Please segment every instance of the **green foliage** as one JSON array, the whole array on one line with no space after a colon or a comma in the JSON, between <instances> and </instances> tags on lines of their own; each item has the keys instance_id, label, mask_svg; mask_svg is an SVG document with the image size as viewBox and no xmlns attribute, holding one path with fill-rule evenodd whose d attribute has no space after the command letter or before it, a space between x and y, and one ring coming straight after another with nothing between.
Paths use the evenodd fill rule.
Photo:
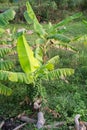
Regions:
<instances>
[{"instance_id":1,"label":"green foliage","mask_svg":"<svg viewBox=\"0 0 87 130\"><path fill-rule=\"evenodd\" d=\"M85 4L86 4L86 0L74 0L76 1L72 0L70 1L68 0L54 0L57 4L58 6L64 9L67 8L77 8L86 7Z\"/></svg>"},{"instance_id":2,"label":"green foliage","mask_svg":"<svg viewBox=\"0 0 87 130\"><path fill-rule=\"evenodd\" d=\"M19 82L28 84L31 83L32 76L28 74L27 76L25 73L19 72L12 72L8 71L0 70L0 80L4 81L2 80L6 81Z\"/></svg>"},{"instance_id":3,"label":"green foliage","mask_svg":"<svg viewBox=\"0 0 87 130\"><path fill-rule=\"evenodd\" d=\"M25 16L24 14L26 20L28 21L30 18L34 26L35 32L39 35L41 36L39 37L45 38L43 37L47 34L46 33L41 25L41 23L40 25L35 15L33 10L32 9L31 4L30 6L29 2L26 3L27 9L27 15L28 13L27 17L25 12Z\"/></svg>"},{"instance_id":4,"label":"green foliage","mask_svg":"<svg viewBox=\"0 0 87 130\"><path fill-rule=\"evenodd\" d=\"M41 65L43 62L43 51L41 47L40 46L37 46L36 50L35 48L35 55L36 59L40 62Z\"/></svg>"},{"instance_id":5,"label":"green foliage","mask_svg":"<svg viewBox=\"0 0 87 130\"><path fill-rule=\"evenodd\" d=\"M69 68L57 69L55 69L55 65L56 61L59 61L59 56L57 56L46 62L44 62L44 57L46 54L48 49L47 49L51 39L52 38L50 38L51 34L57 35L58 26L59 27L61 27L61 25L63 26L65 23L69 23L68 22L81 16L81 13L79 13L69 17L70 18L65 19L65 21L61 22L62 24L60 24L61 23L55 25L49 24L48 28L50 29L46 32L45 30L38 21L33 11L33 10L28 2L27 1L26 7L27 5L27 13L25 13L25 17L27 20L27 22L30 18L32 23L33 23L35 32L38 34L39 38L42 42L43 39L45 46L41 45L41 49L40 50L40 43L36 44L39 46L38 48L36 48L35 54L35 58L33 52L26 41L26 40L23 34L20 36L19 36L18 40L17 49L20 63L22 68L26 74L31 74L30 81L29 83L34 83L35 87L38 77L40 81L39 82L38 88L40 88L37 90L40 94L39 90L43 91L40 89L42 88L41 83L44 78L45 81L45 79L47 80L52 79L50 80L61 78L72 75L74 72L74 70ZM59 33L58 38L60 38L55 40L59 40L65 43L66 42L70 42L70 40L66 37ZM53 36L52 39L55 39ZM50 40L48 40L48 36L49 38ZM26 60L25 58L26 56ZM46 64L43 64L44 63Z\"/></svg>"},{"instance_id":6,"label":"green foliage","mask_svg":"<svg viewBox=\"0 0 87 130\"><path fill-rule=\"evenodd\" d=\"M17 44L17 48L18 48L18 55L19 55L20 64L21 64L21 66L26 74L28 75L30 81L29 83L32 83L33 84L34 82L35 86L38 86L36 85L37 80L39 78L39 87L38 87L39 89L37 89L37 93L40 93L39 91L41 90L41 93L42 93L42 89L39 88L42 88L42 86L41 86L41 80L40 79L45 79L46 80L48 79L48 80L51 79L51 80L57 78L57 79L63 76L63 75L64 77L69 76L74 73L74 70L73 69L66 69L66 68L65 69L58 69L58 70L55 70L55 68L54 67L57 61L59 61L59 57L57 56L49 60L48 60L46 64L39 65L38 63L41 61L37 61L40 60L40 59L37 60L34 56L33 54L33 51L30 48L28 44L26 41L24 35L22 35L18 38L18 44ZM18 77L17 77L18 75L16 75L14 76L14 73L12 73L13 75L12 75L8 77L10 81L11 80L12 81L13 77L14 76L14 82L16 77L18 82ZM26 59L25 59L25 55L23 55L23 53L26 54ZM38 65L38 67L35 66ZM9 73L9 76L11 73ZM29 77L29 74L30 74L30 77ZM9 78L9 77L12 77L12 78ZM29 66L31 67L29 68ZM28 71L28 69L30 70ZM50 77L49 79L48 77ZM27 66L27 65L29 65ZM38 52L37 52L38 53ZM27 70L26 70L27 69ZM15 73L16 74L16 73ZM21 73L20 73L21 74Z\"/></svg>"},{"instance_id":7,"label":"green foliage","mask_svg":"<svg viewBox=\"0 0 87 130\"><path fill-rule=\"evenodd\" d=\"M20 72L12 72L1 70L0 71L0 80L6 84L6 85L11 87L14 91L12 96L10 97L6 97L6 100L0 96L1 101L0 104L0 113L3 115L8 114L9 116L13 115L13 116L23 112L24 110L30 114L29 105L19 106L19 102L23 101L27 90L27 94L29 97L30 101L39 95L40 95L48 101L49 102L46 102L44 106L47 105L52 109L59 113L60 117L59 117L55 120L66 120L70 122L70 121L74 119L74 117L77 113L81 114L82 121L83 120L87 120L86 113L87 115L87 103L86 99L87 95L87 59L86 46L81 46L80 42L76 42L72 47L70 43L69 46L65 41L59 42L59 40L56 40L56 43L53 43L54 39L48 40L46 34L46 38L45 35L43 40L43 37L39 37L39 40L35 39L37 41L42 41L40 42L35 42L41 44L36 44L36 48L34 48L33 52L31 48L30 48L34 58L37 59L40 64L40 65L31 75ZM51 27L56 26L51 24L47 25L48 28L44 29L48 35L49 34L53 35L57 32L59 34L67 34L67 36L71 37L76 35L77 36L86 33L86 29L82 24L76 23L76 26L75 24L69 25L67 25L68 31L61 29L60 30L61 26L57 28L55 28L55 30ZM23 44L19 46L26 45L25 50L23 49L24 54L25 54L28 47L30 47L26 41L24 37L20 36L19 38L21 37L20 43L22 43ZM44 53L44 49L47 54L49 54L48 49L52 55L48 57L44 63L43 61ZM7 94L8 96L10 91L7 91L7 89L2 89L5 87L1 87L0 92L3 94ZM50 116L47 112L47 123L54 120L53 116ZM73 67L75 70L76 68L75 73L71 78L65 79L65 76L69 76L74 73L74 69L68 69ZM6 51L8 52L1 52L2 59L4 55L8 55L10 51ZM23 53L22 54L21 49L20 47L19 53L20 53L22 57L21 58L25 61ZM67 49L70 48L75 51L75 53L74 54ZM68 80L67 84L61 81L62 78L67 81ZM64 126L58 129L62 129L67 130L68 128ZM35 78L34 79L33 85L31 81L33 81L31 77ZM79 50L79 53L76 53L76 49L77 50ZM73 46L75 47L76 45L77 49L73 48ZM17 65L16 70L19 71ZM28 43L32 45L31 41ZM54 50L53 46L57 48ZM49 49L50 46L52 50L50 50ZM62 50L62 47L64 47L64 50ZM54 58L50 59L52 56ZM13 82L18 82L16 84ZM12 81L12 84L9 82ZM21 84L18 83L19 82L21 82ZM4 86L2 85L0 84L0 86ZM25 129L29 129L29 126L28 128ZM84 40L81 41L84 42ZM24 61L23 64L25 64ZM22 71L21 68L20 71ZM49 81L46 80L48 79Z\"/></svg>"},{"instance_id":8,"label":"green foliage","mask_svg":"<svg viewBox=\"0 0 87 130\"><path fill-rule=\"evenodd\" d=\"M27 43L27 42L24 36L23 35L19 37L18 40L17 49L20 62L21 65L23 70L24 70L25 73L31 73L35 71L39 66L39 62L38 61L34 56L33 52Z\"/></svg>"},{"instance_id":9,"label":"green foliage","mask_svg":"<svg viewBox=\"0 0 87 130\"><path fill-rule=\"evenodd\" d=\"M64 77L69 76L73 74L74 74L74 70L73 69L65 68L63 69L56 69L53 71L47 73L46 75L46 79L53 80Z\"/></svg>"},{"instance_id":10,"label":"green foliage","mask_svg":"<svg viewBox=\"0 0 87 130\"><path fill-rule=\"evenodd\" d=\"M61 21L57 24L54 25L54 28L57 28L61 26L65 25L73 20L78 18L82 16L82 13L77 13L73 15L68 17L65 19Z\"/></svg>"},{"instance_id":11,"label":"green foliage","mask_svg":"<svg viewBox=\"0 0 87 130\"><path fill-rule=\"evenodd\" d=\"M6 55L11 52L11 49L6 47L1 46L0 51L0 57L4 57Z\"/></svg>"},{"instance_id":12,"label":"green foliage","mask_svg":"<svg viewBox=\"0 0 87 130\"><path fill-rule=\"evenodd\" d=\"M67 122L68 122L72 121L76 114L79 113L83 116L81 117L85 119L85 118L87 110L86 112L87 103L86 105L86 100L83 100L82 95L87 93L85 92L87 91L82 92L81 89L84 87L78 86L77 86L74 84L69 83L67 84L59 80L60 81L56 80L53 80L55 81L50 81L49 83L47 82L43 82L44 85L47 89L48 102L48 106L52 109L56 109L54 110L60 114L60 118L57 119L60 120L67 120ZM84 89L86 90L85 87ZM49 94L50 92L50 96ZM50 116L49 118L51 118Z\"/></svg>"},{"instance_id":13,"label":"green foliage","mask_svg":"<svg viewBox=\"0 0 87 130\"><path fill-rule=\"evenodd\" d=\"M0 70L8 70L12 68L13 66L13 65L12 61L8 60L3 61L5 60L1 60L0 63Z\"/></svg>"},{"instance_id":14,"label":"green foliage","mask_svg":"<svg viewBox=\"0 0 87 130\"><path fill-rule=\"evenodd\" d=\"M6 3L10 1L8 0L0 0L0 3L5 3L6 1Z\"/></svg>"},{"instance_id":15,"label":"green foliage","mask_svg":"<svg viewBox=\"0 0 87 130\"><path fill-rule=\"evenodd\" d=\"M10 95L12 94L12 90L4 85L0 83L0 94L9 96Z\"/></svg>"},{"instance_id":16,"label":"green foliage","mask_svg":"<svg viewBox=\"0 0 87 130\"><path fill-rule=\"evenodd\" d=\"M1 78L3 80L6 79L7 76L2 74L2 70L7 71L5 70L10 70L13 66L13 62L9 59L7 60L5 59L8 54L11 53L12 50L10 48L6 47L5 48L5 44L3 48L3 46L1 46L0 51L0 80L1 82ZM0 83L0 94L3 94L9 96L12 92L13 91L9 88L5 86L5 85ZM3 75L4 76L2 76L2 75ZM3 79L2 78L3 77Z\"/></svg>"},{"instance_id":17,"label":"green foliage","mask_svg":"<svg viewBox=\"0 0 87 130\"><path fill-rule=\"evenodd\" d=\"M45 44L45 47L44 54L46 54L46 51L48 46L51 41L51 39L56 39L54 40L59 41L60 45L64 47L64 44L62 44L62 42L65 43L68 43L71 42L71 38L70 40L67 36L63 35L64 31L63 26L64 26L71 21L78 18L82 16L82 13L80 13L74 14L74 15L67 18L57 24L53 25L50 23L49 24L46 30L44 29L38 21L32 8L31 9L31 5L27 2L27 16L26 14L25 18L28 23L31 21L32 21L34 27L34 31L39 35L39 37L36 41L36 44ZM54 44L56 44L56 42L54 41L51 42ZM72 46L72 50L76 50L73 48ZM68 48L68 44L67 44L67 48ZM30 21L28 20L31 19ZM70 46L69 47L70 49Z\"/></svg>"},{"instance_id":18,"label":"green foliage","mask_svg":"<svg viewBox=\"0 0 87 130\"><path fill-rule=\"evenodd\" d=\"M52 64L55 66L58 64L59 64L60 59L61 58L57 55L53 57L47 61L47 64L51 63Z\"/></svg>"},{"instance_id":19,"label":"green foliage","mask_svg":"<svg viewBox=\"0 0 87 130\"><path fill-rule=\"evenodd\" d=\"M57 3L56 5L55 1L51 0L45 0L47 1L43 0L37 1L35 0L31 1L33 0L29 0L29 1L33 8L37 17L38 17L39 22L49 21L51 18L52 20L56 18L55 17L54 14L55 16L55 12L57 12Z\"/></svg>"},{"instance_id":20,"label":"green foliage","mask_svg":"<svg viewBox=\"0 0 87 130\"><path fill-rule=\"evenodd\" d=\"M70 41L71 40L67 37L63 35L59 34L54 34L56 35L49 36L48 39L53 39L58 40L62 42L69 43Z\"/></svg>"},{"instance_id":21,"label":"green foliage","mask_svg":"<svg viewBox=\"0 0 87 130\"><path fill-rule=\"evenodd\" d=\"M8 24L11 19L12 21L15 15L15 11L11 9L8 9L8 10L1 14L0 15L0 26L2 27Z\"/></svg>"},{"instance_id":22,"label":"green foliage","mask_svg":"<svg viewBox=\"0 0 87 130\"><path fill-rule=\"evenodd\" d=\"M12 49L8 47L4 44L5 45L0 45L0 81L5 79L6 80L7 79L7 75L6 74L2 74L3 69L4 71L9 70L13 67L13 64L11 60L9 59L7 60L5 59L8 54L11 53ZM13 19L15 15L15 11L11 9L8 10L4 12L5 13L0 14L0 34L1 38L3 34L4 35L5 30L1 27L3 27L9 23L9 21ZM12 90L11 89L7 87L3 84L0 83L0 94L3 94L9 96L12 92Z\"/></svg>"}]
</instances>

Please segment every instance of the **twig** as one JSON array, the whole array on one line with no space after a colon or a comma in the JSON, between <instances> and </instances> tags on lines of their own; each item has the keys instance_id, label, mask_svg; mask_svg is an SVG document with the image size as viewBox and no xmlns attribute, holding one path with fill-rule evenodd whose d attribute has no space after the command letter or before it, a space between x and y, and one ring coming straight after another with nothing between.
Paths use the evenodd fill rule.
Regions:
<instances>
[{"instance_id":1,"label":"twig","mask_svg":"<svg viewBox=\"0 0 87 130\"><path fill-rule=\"evenodd\" d=\"M24 123L20 125L13 129L13 130L17 130L21 128L27 124L28 123Z\"/></svg>"}]
</instances>

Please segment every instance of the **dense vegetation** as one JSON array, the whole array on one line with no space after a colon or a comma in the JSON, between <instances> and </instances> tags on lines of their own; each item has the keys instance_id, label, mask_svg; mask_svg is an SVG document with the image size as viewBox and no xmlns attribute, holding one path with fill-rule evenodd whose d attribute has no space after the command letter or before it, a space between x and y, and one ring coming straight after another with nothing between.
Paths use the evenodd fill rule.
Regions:
<instances>
[{"instance_id":1,"label":"dense vegetation","mask_svg":"<svg viewBox=\"0 0 87 130\"><path fill-rule=\"evenodd\" d=\"M81 13L76 13L69 17L66 17L66 14L64 15L65 19L61 22L61 15L59 20L55 19L56 12L54 17L50 14L50 8L53 9L52 12L57 11L60 9L66 10L68 7L68 10L74 9L79 11L85 10L86 6L86 0L74 1L69 2L68 0L58 1L49 0L47 1L40 1L35 2L35 0L31 0L30 2L32 6L35 11L36 15L34 13L31 7L28 3L26 5L27 9L26 11L25 5L26 1L23 1L24 5L25 6L21 7L21 1L19 6L18 3L15 3L16 7L14 12L13 9L8 10L0 15L0 95L0 116L6 119L12 117L17 117L21 113L25 112L27 116L36 118L37 111L33 109L33 104L37 99L37 98L41 99L41 110L45 112L46 124L50 124L55 121L66 121L67 123L63 126L58 129L62 130L66 129L65 130L69 129L69 125L74 127L74 118L76 114L81 114L81 120L87 121L87 100L86 102L87 94L87 34L87 26L86 17ZM17 24L22 19L19 16L21 10L23 11L20 16L23 16L22 22L27 20L27 23L21 23L21 25ZM37 129L32 125L26 125L24 129ZM53 23L55 20L55 24L49 23L47 21L51 19ZM16 20L12 20L14 16ZM38 20L43 23L41 25ZM13 23L16 23L14 28ZM43 24L44 21L48 23ZM9 2L14 2L12 1L6 1ZM2 3L5 1L0 1ZM16 12L16 18L15 16L15 12ZM9 24L10 19L11 23ZM20 10L19 13L17 11Z\"/></svg>"}]
</instances>

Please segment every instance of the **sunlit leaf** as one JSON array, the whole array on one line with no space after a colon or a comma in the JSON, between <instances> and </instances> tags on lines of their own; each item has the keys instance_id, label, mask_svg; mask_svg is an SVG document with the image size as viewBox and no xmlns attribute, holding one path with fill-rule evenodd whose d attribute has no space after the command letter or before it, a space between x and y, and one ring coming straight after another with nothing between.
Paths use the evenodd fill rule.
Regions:
<instances>
[{"instance_id":1,"label":"sunlit leaf","mask_svg":"<svg viewBox=\"0 0 87 130\"><path fill-rule=\"evenodd\" d=\"M29 2L27 2L26 5L27 9L27 13L25 13L25 18L28 23L33 22L35 32L42 38L43 38L43 40L46 35L46 33L42 26L38 21L38 19L37 19L35 14Z\"/></svg>"},{"instance_id":2,"label":"sunlit leaf","mask_svg":"<svg viewBox=\"0 0 87 130\"><path fill-rule=\"evenodd\" d=\"M36 59L37 58L41 65L43 62L43 51L41 47L39 45L37 48L36 46L35 55Z\"/></svg>"},{"instance_id":3,"label":"sunlit leaf","mask_svg":"<svg viewBox=\"0 0 87 130\"><path fill-rule=\"evenodd\" d=\"M28 44L24 36L25 35L21 35L18 39L17 48L19 59L21 66L25 73L32 73L33 72L40 66L38 60L35 58L32 50Z\"/></svg>"}]
</instances>

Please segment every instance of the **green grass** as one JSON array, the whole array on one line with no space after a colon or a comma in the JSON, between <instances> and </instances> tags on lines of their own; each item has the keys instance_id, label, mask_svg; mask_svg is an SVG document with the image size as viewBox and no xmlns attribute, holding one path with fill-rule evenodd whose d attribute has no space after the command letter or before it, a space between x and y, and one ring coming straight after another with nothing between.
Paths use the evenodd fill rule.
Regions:
<instances>
[{"instance_id":1,"label":"green grass","mask_svg":"<svg viewBox=\"0 0 87 130\"><path fill-rule=\"evenodd\" d=\"M68 24L70 25L66 25L66 29L64 33L66 35L70 37L77 37L87 34L87 28L83 22L81 21L77 22L73 22ZM14 27L15 29L16 30L17 30L21 28L25 28L27 30L33 30L33 26L31 25L26 24L28 23L23 23L19 24L11 24L6 27L6 28L10 28L12 31ZM38 37L34 32L32 35L26 35L26 37L29 43L31 44L35 44L35 42ZM46 29L47 25L48 24L42 24L45 29Z\"/></svg>"},{"instance_id":2,"label":"green grass","mask_svg":"<svg viewBox=\"0 0 87 130\"><path fill-rule=\"evenodd\" d=\"M64 32L70 36L78 37L79 36L87 34L87 28L81 20L80 22L78 22L70 23L70 24L66 26L66 32Z\"/></svg>"}]
</instances>

